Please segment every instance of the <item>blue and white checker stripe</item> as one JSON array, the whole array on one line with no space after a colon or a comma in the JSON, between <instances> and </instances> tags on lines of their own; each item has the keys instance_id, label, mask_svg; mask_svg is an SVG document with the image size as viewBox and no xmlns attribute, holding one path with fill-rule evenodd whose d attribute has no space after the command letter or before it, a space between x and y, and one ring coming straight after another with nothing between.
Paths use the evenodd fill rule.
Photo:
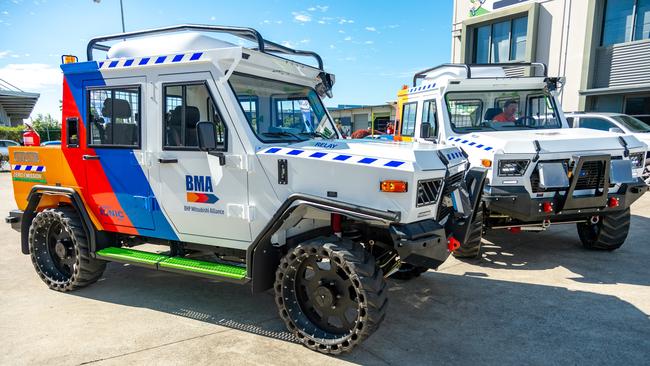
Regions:
<instances>
[{"instance_id":1,"label":"blue and white checker stripe","mask_svg":"<svg viewBox=\"0 0 650 366\"><path fill-rule=\"evenodd\" d=\"M298 156L310 159L317 159L361 165L378 167L397 168L409 168L410 164L403 161L361 156L335 152L324 152L312 150L298 149L290 148L272 147L260 152L260 154L273 155L279 155Z\"/></svg>"},{"instance_id":2,"label":"blue and white checker stripe","mask_svg":"<svg viewBox=\"0 0 650 366\"><path fill-rule=\"evenodd\" d=\"M199 61L203 56L204 52L191 52L187 53L181 53L168 55L131 58L107 59L98 63L99 69L106 69L125 68L137 66L146 66L178 63L182 62Z\"/></svg>"},{"instance_id":3,"label":"blue and white checker stripe","mask_svg":"<svg viewBox=\"0 0 650 366\"><path fill-rule=\"evenodd\" d=\"M43 166L25 165L14 165L11 170L18 171L24 171L41 172L45 172L47 167Z\"/></svg>"},{"instance_id":4,"label":"blue and white checker stripe","mask_svg":"<svg viewBox=\"0 0 650 366\"><path fill-rule=\"evenodd\" d=\"M447 153L446 156L449 161L451 161L457 159L464 158L463 154L460 152L453 152L451 153Z\"/></svg>"},{"instance_id":5,"label":"blue and white checker stripe","mask_svg":"<svg viewBox=\"0 0 650 366\"><path fill-rule=\"evenodd\" d=\"M434 88L435 88L436 84L434 83L431 84L418 86L419 87L413 87L409 89L408 88L408 93L412 93L430 90Z\"/></svg>"},{"instance_id":6,"label":"blue and white checker stripe","mask_svg":"<svg viewBox=\"0 0 650 366\"><path fill-rule=\"evenodd\" d=\"M490 151L494 153L494 148L469 139L463 137L451 136L448 139L449 141L475 148L484 150L485 151Z\"/></svg>"}]
</instances>

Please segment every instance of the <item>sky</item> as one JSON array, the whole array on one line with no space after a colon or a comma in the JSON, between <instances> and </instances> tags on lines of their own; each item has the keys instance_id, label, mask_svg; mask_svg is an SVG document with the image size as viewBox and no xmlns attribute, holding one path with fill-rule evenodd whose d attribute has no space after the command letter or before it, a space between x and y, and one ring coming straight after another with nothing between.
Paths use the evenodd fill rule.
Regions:
<instances>
[{"instance_id":1,"label":"sky","mask_svg":"<svg viewBox=\"0 0 650 366\"><path fill-rule=\"evenodd\" d=\"M327 107L342 104L381 104L396 99L396 94L403 84L409 84L414 72L451 60L451 29L453 0L405 1L341 1L325 0L309 1L249 0L209 1L123 0L126 31L130 31L186 23L243 26L257 29L266 39L295 48L314 51L322 56L327 71L336 75L334 98L324 100ZM121 32L121 24L119 0L74 0L0 0L0 77L25 91L41 93L40 98L32 114L49 113L60 120L59 102L61 98L62 78L59 66L62 54L75 54L84 62L87 42L93 37Z\"/></svg>"}]
</instances>

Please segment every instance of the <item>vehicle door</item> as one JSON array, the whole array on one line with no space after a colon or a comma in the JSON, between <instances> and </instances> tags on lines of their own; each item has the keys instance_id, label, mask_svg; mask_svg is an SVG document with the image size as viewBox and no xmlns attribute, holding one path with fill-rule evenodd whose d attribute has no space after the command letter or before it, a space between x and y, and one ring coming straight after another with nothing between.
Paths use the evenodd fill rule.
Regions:
<instances>
[{"instance_id":1,"label":"vehicle door","mask_svg":"<svg viewBox=\"0 0 650 366\"><path fill-rule=\"evenodd\" d=\"M158 201L171 223L181 234L204 237L217 238L250 242L251 238L249 222L252 214L248 205L248 187L244 148L233 129L231 121L224 119L228 114L224 113L225 108L218 89L210 73L205 72L182 75L160 75L156 85L161 103L162 115L160 123L162 127L162 147L159 152L158 167ZM214 123L217 131L218 151L209 154L198 149L197 124L200 120ZM183 240L192 240L189 236Z\"/></svg>"},{"instance_id":2,"label":"vehicle door","mask_svg":"<svg viewBox=\"0 0 650 366\"><path fill-rule=\"evenodd\" d=\"M141 118L147 111L143 108L145 77L106 79L99 86L95 79L84 83L87 126L86 130L87 136L82 158L86 177L84 194L95 214L103 224L154 230L153 213L153 199L149 181L150 170L143 160L143 137L141 125Z\"/></svg>"}]
</instances>

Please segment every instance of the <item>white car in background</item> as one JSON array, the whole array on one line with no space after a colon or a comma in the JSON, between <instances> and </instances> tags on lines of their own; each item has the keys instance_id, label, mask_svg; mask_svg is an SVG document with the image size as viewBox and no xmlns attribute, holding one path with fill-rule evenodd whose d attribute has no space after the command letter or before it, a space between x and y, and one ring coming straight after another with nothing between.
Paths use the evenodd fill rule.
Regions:
<instances>
[{"instance_id":1,"label":"white car in background","mask_svg":"<svg viewBox=\"0 0 650 366\"><path fill-rule=\"evenodd\" d=\"M650 146L650 126L636 118L625 114L617 113L589 112L575 112L571 113L564 113L570 126L576 128L587 128L633 135L639 140ZM650 161L647 159L650 158L650 152L648 152L646 158L646 165L643 174L643 178L646 183L650 185Z\"/></svg>"},{"instance_id":2,"label":"white car in background","mask_svg":"<svg viewBox=\"0 0 650 366\"><path fill-rule=\"evenodd\" d=\"M20 144L19 143L12 140L0 140L0 171L9 171L10 169L9 161L8 156L9 156L8 149L9 146L20 146Z\"/></svg>"}]
</instances>

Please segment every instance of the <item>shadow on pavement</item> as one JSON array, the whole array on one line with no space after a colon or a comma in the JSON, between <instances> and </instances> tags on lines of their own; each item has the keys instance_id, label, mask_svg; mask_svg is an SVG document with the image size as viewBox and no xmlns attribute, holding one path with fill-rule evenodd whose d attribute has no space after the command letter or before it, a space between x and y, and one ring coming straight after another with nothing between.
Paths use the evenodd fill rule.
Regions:
<instances>
[{"instance_id":1,"label":"shadow on pavement","mask_svg":"<svg viewBox=\"0 0 650 366\"><path fill-rule=\"evenodd\" d=\"M650 285L650 275L648 275L648 257L650 257L650 218L633 215L629 236L622 247L612 252L587 250L582 247L574 224L560 225L551 228L545 232L537 233L525 232L514 234L504 230L489 231L483 240L480 259L464 259L465 262L483 267L519 270L543 270L561 266L578 275L573 280L580 283L611 284L621 283L639 285Z\"/></svg>"},{"instance_id":2,"label":"shadow on pavement","mask_svg":"<svg viewBox=\"0 0 650 366\"><path fill-rule=\"evenodd\" d=\"M615 297L543 286L429 272L419 278L408 282L389 281L390 303L386 318L380 329L354 353L343 356L343 360L359 363L367 362L367 353L389 364L509 364L596 363L641 364L647 360L647 351L650 347L650 321L647 316L631 305ZM249 287L153 271L137 267L111 264L104 278L95 285L70 294L126 306L146 308L278 339L294 342L277 315L273 297L268 293L251 295Z\"/></svg>"}]
</instances>

